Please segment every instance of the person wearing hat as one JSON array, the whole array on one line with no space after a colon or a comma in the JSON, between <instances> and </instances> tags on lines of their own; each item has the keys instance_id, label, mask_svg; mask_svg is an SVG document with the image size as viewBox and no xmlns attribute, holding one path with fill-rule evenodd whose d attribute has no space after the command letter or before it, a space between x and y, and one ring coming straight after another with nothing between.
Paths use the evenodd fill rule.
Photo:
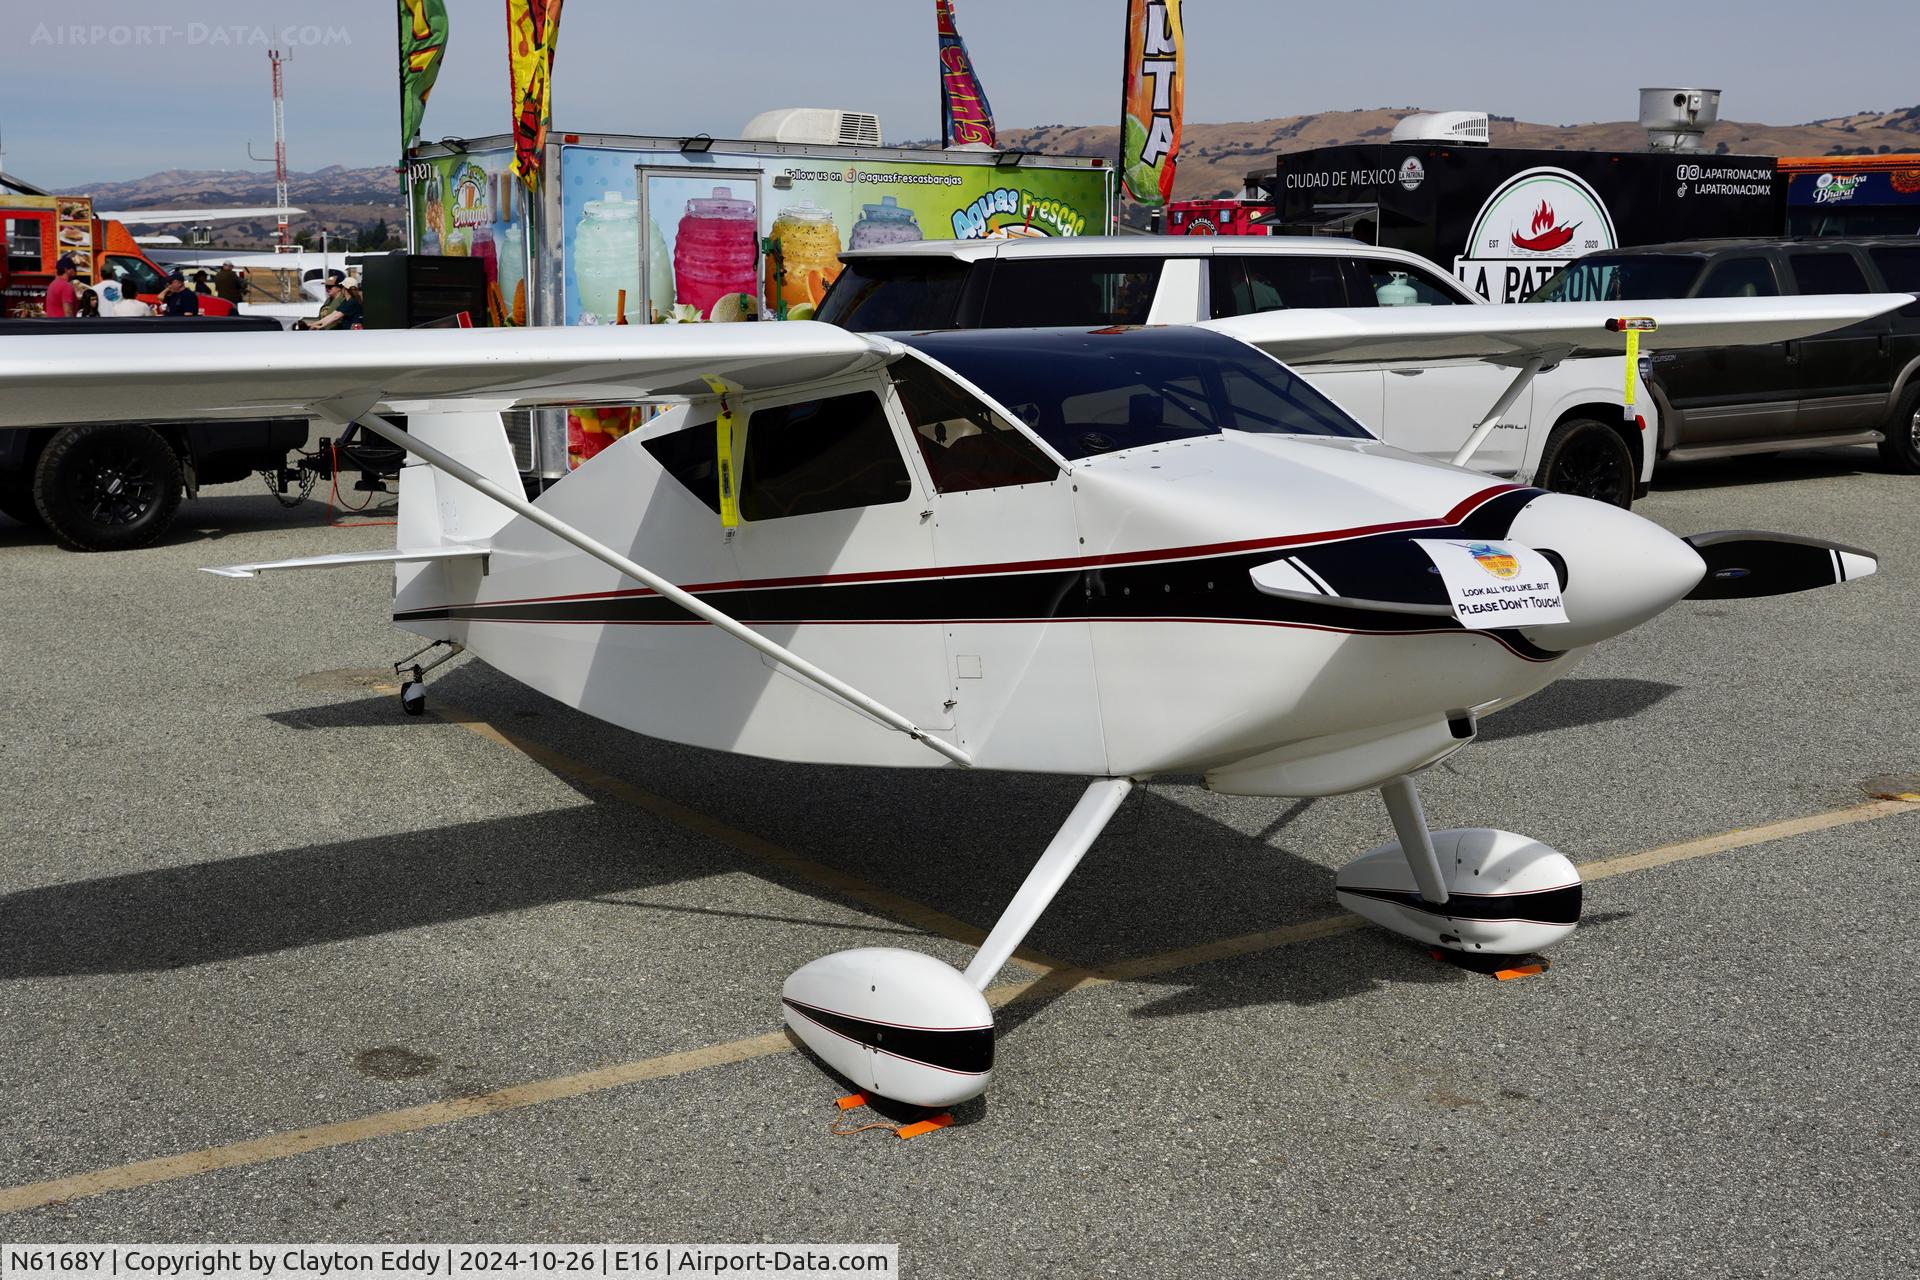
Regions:
<instances>
[{"instance_id":1,"label":"person wearing hat","mask_svg":"<svg viewBox=\"0 0 1920 1280\"><path fill-rule=\"evenodd\" d=\"M169 276L167 285L160 295L160 314L167 317L199 315L198 295L187 287L184 272L177 268Z\"/></svg>"},{"instance_id":2,"label":"person wearing hat","mask_svg":"<svg viewBox=\"0 0 1920 1280\"><path fill-rule=\"evenodd\" d=\"M215 296L238 306L243 301L245 293L244 286L231 261L227 261L222 263L215 274L213 282Z\"/></svg>"},{"instance_id":3,"label":"person wearing hat","mask_svg":"<svg viewBox=\"0 0 1920 1280\"><path fill-rule=\"evenodd\" d=\"M48 317L70 318L76 315L78 299L74 279L77 269L77 262L70 255L63 255L57 260L55 277L47 288L44 313Z\"/></svg>"},{"instance_id":4,"label":"person wearing hat","mask_svg":"<svg viewBox=\"0 0 1920 1280\"><path fill-rule=\"evenodd\" d=\"M347 301L346 278L340 269L328 269L325 274L326 299L317 317L311 321L297 321L293 327L297 329L319 329L335 327L341 323L335 316Z\"/></svg>"}]
</instances>

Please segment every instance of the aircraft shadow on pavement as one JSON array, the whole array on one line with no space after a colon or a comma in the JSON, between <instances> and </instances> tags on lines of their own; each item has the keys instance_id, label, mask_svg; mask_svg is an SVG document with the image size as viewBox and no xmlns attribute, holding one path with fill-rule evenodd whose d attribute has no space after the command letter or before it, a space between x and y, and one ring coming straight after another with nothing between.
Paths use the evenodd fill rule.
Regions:
<instances>
[{"instance_id":1,"label":"aircraft shadow on pavement","mask_svg":"<svg viewBox=\"0 0 1920 1280\"><path fill-rule=\"evenodd\" d=\"M1614 720L1631 719L1648 710L1682 687L1664 682L1630 678L1564 678L1513 706L1492 714L1480 722L1477 737L1478 742L1489 742Z\"/></svg>"},{"instance_id":2,"label":"aircraft shadow on pavement","mask_svg":"<svg viewBox=\"0 0 1920 1280\"><path fill-rule=\"evenodd\" d=\"M648 892L741 869L832 903L834 892L567 779L587 803L534 814L309 846L33 889L0 898L0 979L167 970L379 935L566 901L598 900L643 922L649 909L700 914L698 906L650 907ZM542 743L655 794L985 930L1008 902L1084 786L1077 779L939 769L887 771L775 763L671 744L611 728L469 664L433 686L517 733L537 725ZM1244 830L1180 802L1159 784L1130 798L1027 941L1062 962L1090 966L1190 947L1334 913L1333 867L1388 836L1384 810L1357 822L1353 808L1323 820L1326 802L1233 800ZM1392 936L1369 929L1248 959L1211 963L1141 980L1182 989L1137 1011L1143 1016L1278 1003L1318 1003L1372 991L1385 981L1459 981L1463 976ZM368 697L272 716L293 731L346 731L404 723L392 698ZM877 915L850 927L869 945L916 945L913 931ZM1044 997L1006 1009L1001 1025L1010 1031L1045 1008ZM741 917L845 929L841 923L746 911ZM785 972L766 975L770 994ZM1293 850L1332 855L1319 862Z\"/></svg>"}]
</instances>

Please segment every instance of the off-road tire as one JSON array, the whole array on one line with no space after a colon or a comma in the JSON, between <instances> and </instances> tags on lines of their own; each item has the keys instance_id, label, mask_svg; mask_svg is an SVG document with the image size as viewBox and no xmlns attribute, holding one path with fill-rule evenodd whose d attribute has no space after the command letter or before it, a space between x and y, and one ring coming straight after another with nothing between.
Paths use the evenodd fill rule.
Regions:
<instances>
[{"instance_id":1,"label":"off-road tire","mask_svg":"<svg viewBox=\"0 0 1920 1280\"><path fill-rule=\"evenodd\" d=\"M1908 474L1920 473L1920 382L1906 391L1884 429L1885 439L1878 447L1883 463L1889 471Z\"/></svg>"},{"instance_id":2,"label":"off-road tire","mask_svg":"<svg viewBox=\"0 0 1920 1280\"><path fill-rule=\"evenodd\" d=\"M1590 498L1623 508L1630 508L1637 481L1631 449L1619 433L1606 424L1592 419L1572 419L1558 425L1549 437L1535 479L1536 486L1550 491Z\"/></svg>"},{"instance_id":3,"label":"off-road tire","mask_svg":"<svg viewBox=\"0 0 1920 1280\"><path fill-rule=\"evenodd\" d=\"M85 551L125 550L150 545L170 527L182 499L182 471L179 459L167 441L149 426L121 423L93 423L62 429L44 448L35 471L33 493L36 506L48 529L67 547Z\"/></svg>"}]
</instances>

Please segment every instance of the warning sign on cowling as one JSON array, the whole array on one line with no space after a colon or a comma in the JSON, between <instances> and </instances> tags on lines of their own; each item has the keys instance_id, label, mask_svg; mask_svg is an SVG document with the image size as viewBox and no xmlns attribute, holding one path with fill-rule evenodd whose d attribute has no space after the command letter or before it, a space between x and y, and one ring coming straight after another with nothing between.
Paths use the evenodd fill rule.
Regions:
<instances>
[{"instance_id":1,"label":"warning sign on cowling","mask_svg":"<svg viewBox=\"0 0 1920 1280\"><path fill-rule=\"evenodd\" d=\"M1514 542L1497 542L1414 539L1439 571L1457 620L1469 630L1562 623L1567 621L1559 579L1551 563L1538 551Z\"/></svg>"}]
</instances>

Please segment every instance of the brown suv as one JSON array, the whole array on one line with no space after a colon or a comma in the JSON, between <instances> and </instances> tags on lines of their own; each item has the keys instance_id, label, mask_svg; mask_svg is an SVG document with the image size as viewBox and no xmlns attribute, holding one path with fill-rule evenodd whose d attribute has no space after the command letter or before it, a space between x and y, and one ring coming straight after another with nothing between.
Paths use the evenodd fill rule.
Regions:
<instances>
[{"instance_id":1,"label":"brown suv","mask_svg":"<svg viewBox=\"0 0 1920 1280\"><path fill-rule=\"evenodd\" d=\"M1641 368L1660 409L1659 458L1685 460L1876 442L1890 469L1920 473L1920 305L1919 301L1885 316L1809 339L1781 343L1655 353ZM1533 295L1528 301L1573 301L1864 293L1920 293L1920 242L1913 237L1855 238L1794 238L1703 240L1598 252L1576 259Z\"/></svg>"}]
</instances>

